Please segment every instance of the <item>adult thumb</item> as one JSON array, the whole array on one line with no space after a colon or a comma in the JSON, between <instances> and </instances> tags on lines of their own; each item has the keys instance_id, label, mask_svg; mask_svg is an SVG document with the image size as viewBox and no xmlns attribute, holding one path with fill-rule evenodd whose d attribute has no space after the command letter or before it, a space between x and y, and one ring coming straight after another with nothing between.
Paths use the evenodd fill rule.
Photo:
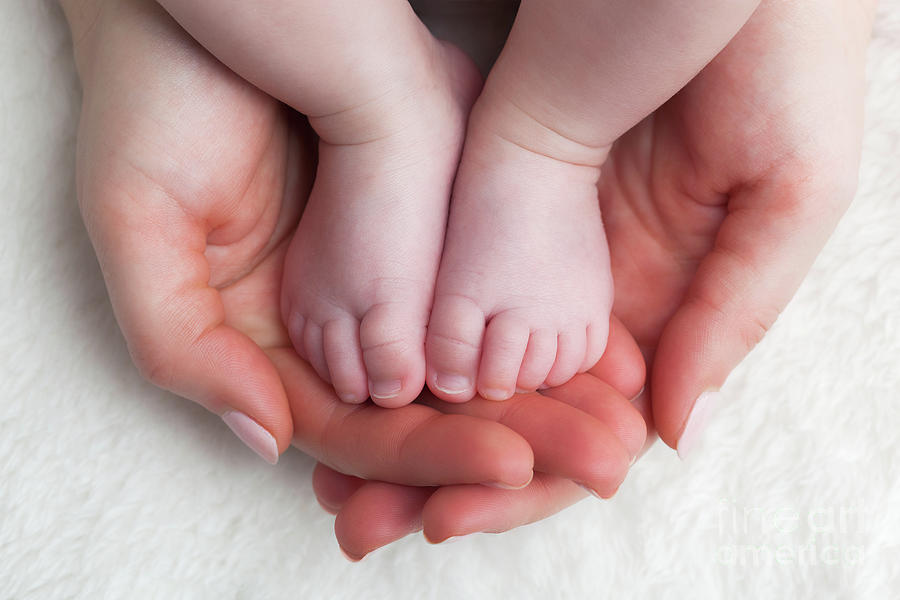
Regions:
<instances>
[{"instance_id":1,"label":"adult thumb","mask_svg":"<svg viewBox=\"0 0 900 600\"><path fill-rule=\"evenodd\" d=\"M656 351L649 380L654 422L660 437L683 457L695 447L720 396L719 391L729 374L763 337L793 296L849 202L856 184L855 176L839 183L829 177L820 179L798 177L795 171L782 178L768 180L746 188L732 195L712 249L700 264L681 304L663 330Z\"/></svg>"},{"instance_id":2,"label":"adult thumb","mask_svg":"<svg viewBox=\"0 0 900 600\"><path fill-rule=\"evenodd\" d=\"M107 185L82 198L82 211L104 275L113 307L135 365L149 382L198 403L219 416L245 444L273 465L281 452L290 445L293 432L290 410L280 376L265 352L250 337L229 325L219 291L209 286L209 267L203 252L206 242L206 229L195 220L185 218L180 208L163 195L148 189L136 190L133 201L119 196L116 186Z\"/></svg>"}]
</instances>

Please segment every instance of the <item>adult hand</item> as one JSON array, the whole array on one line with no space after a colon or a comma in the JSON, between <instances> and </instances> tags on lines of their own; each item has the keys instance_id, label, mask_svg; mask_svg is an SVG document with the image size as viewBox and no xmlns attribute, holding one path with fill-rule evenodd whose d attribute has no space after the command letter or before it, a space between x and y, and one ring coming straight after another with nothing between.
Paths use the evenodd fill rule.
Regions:
<instances>
[{"instance_id":1,"label":"adult hand","mask_svg":"<svg viewBox=\"0 0 900 600\"><path fill-rule=\"evenodd\" d=\"M77 189L81 211L104 275L116 315L136 365L145 377L157 385L198 402L221 416L251 448L272 463L290 443L292 431L289 407L278 374L262 348L280 343L269 328L259 326L270 317L245 310L251 290L237 284L255 281L255 273L273 260L297 221L304 191L309 185L309 152L286 125L286 113L274 102L217 64L179 30L153 1L66 1L62 3L72 28L76 60L84 91L77 152Z\"/></svg>"},{"instance_id":2,"label":"adult hand","mask_svg":"<svg viewBox=\"0 0 900 600\"><path fill-rule=\"evenodd\" d=\"M601 403L574 395L562 400L526 395L493 411L480 409L487 418L443 413L421 404L391 410L344 404L297 357L280 322L279 295L284 252L310 187L314 159L302 132L309 132L289 111L236 76L196 45L153 1L125 0L101 3L64 3L73 27L78 63L85 90L79 140L78 189L82 211L108 286L116 314L136 364L147 378L220 414L244 441L271 463L290 442L338 470L363 477L420 485L487 483L509 487L527 485L534 467L580 482L606 496L615 491L645 439L644 421L622 397ZM643 378L641 358L635 352L619 377ZM549 430L569 432L562 444L545 436Z\"/></svg>"},{"instance_id":3,"label":"adult hand","mask_svg":"<svg viewBox=\"0 0 900 600\"><path fill-rule=\"evenodd\" d=\"M719 390L730 372L762 338L796 290L854 195L860 154L865 62L875 3L840 0L789 2L766 0L727 48L678 95L618 141L604 170L600 197L609 240L616 291L614 310L642 346L651 368L648 383L655 426L661 438L683 456L695 445Z\"/></svg>"},{"instance_id":4,"label":"adult hand","mask_svg":"<svg viewBox=\"0 0 900 600\"><path fill-rule=\"evenodd\" d=\"M610 245L616 292L614 312L636 337L651 366L650 384L638 403L651 425L650 405L661 438L684 455L696 442L712 397L708 394L688 419L698 395L721 386L731 369L752 349L788 302L853 195L859 158L864 62L875 4L840 1L790 3L766 0L728 47L676 96L614 145L599 190ZM491 501L451 512L457 520L430 519L431 498L425 490L353 479L320 466L314 479L321 504L338 516L335 529L340 543L357 557L424 527L431 540L478 531L503 531L552 514L574 501L564 485L534 486L515 492L486 492Z\"/></svg>"}]
</instances>

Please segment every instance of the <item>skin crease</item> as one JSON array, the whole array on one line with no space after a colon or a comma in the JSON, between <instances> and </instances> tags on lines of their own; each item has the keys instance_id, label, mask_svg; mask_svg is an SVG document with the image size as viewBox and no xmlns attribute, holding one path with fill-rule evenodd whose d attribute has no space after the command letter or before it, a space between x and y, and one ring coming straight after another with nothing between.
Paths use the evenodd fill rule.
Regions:
<instances>
[{"instance_id":1,"label":"skin crease","mask_svg":"<svg viewBox=\"0 0 900 600\"><path fill-rule=\"evenodd\" d=\"M616 291L614 311L639 342L650 367L649 384L639 404L664 441L674 447L682 433L694 399L707 388L720 386L729 372L761 338L792 295L854 194L860 147L865 58L876 2L798 2L766 1L724 51L679 94L615 143L598 190L609 240ZM452 487L424 499L420 490L353 480L320 466L313 481L319 499L337 517L336 530L341 546L357 557L421 528L432 541L479 531L503 531L550 515L574 501L570 488L549 478L536 478L530 487L516 493L492 491L475 503L452 505ZM389 507L402 504L407 510L398 517Z\"/></svg>"},{"instance_id":2,"label":"skin crease","mask_svg":"<svg viewBox=\"0 0 900 600\"><path fill-rule=\"evenodd\" d=\"M738 342L730 347L721 340L723 361L708 371L720 379L752 346L789 297L852 195L859 145L859 106L862 93L862 64L875 3L831 3L831 11L819 4L766 3L725 52L677 97L617 143L599 190L611 244L617 296L615 311L636 335L652 365L653 408L663 439L675 445L698 387L709 384L678 380L671 374L708 365L677 364L678 324L683 331L705 313L677 313L683 295L694 296L695 311L713 296L694 278L699 269L712 282L727 270L728 250L722 248L719 263L697 265L722 229L725 214L754 216L754 204L776 210L788 230L791 217L807 224L796 248L776 246L781 230L759 231L759 219L732 219L731 231L761 234L772 255L758 254L761 267L771 268L773 255L796 257L746 306L720 297L720 307L743 318L740 330L725 330ZM381 483L363 483L320 466L315 475L316 490L322 504L338 514L336 532L342 546L356 557L423 527L433 540L477 530L499 531L550 515L583 495L570 483L537 476L529 487L516 493L479 487L472 504L453 514L441 513L439 500L468 487L445 487L427 497L427 504L417 503L424 490ZM259 315L234 308L260 295L249 285L222 294L231 319L258 341L273 331L259 325ZM91 36L80 32L102 29L87 9L83 19L70 9L81 51L76 53L88 97L92 77ZM251 414L268 425L282 417L276 402L258 401ZM701 217L680 222L666 218L684 207ZM183 393L215 409L214 401L189 388ZM291 435L274 427L280 449L286 447ZM92 236L102 255L104 241L93 224ZM645 281L654 281L653 294L640 293ZM391 505L407 507L403 515L391 515ZM658 191L665 186L683 193L666 196ZM728 116L735 105L743 110L739 119ZM114 273L113 265L103 264L108 280ZM667 377L674 388L664 397ZM829 122L824 133L814 125ZM677 259L664 260L664 249ZM737 243L741 235L725 236ZM109 287L126 288L113 280ZM832 40L823 51L822 40ZM84 173L78 183L84 190Z\"/></svg>"},{"instance_id":3,"label":"skin crease","mask_svg":"<svg viewBox=\"0 0 900 600\"><path fill-rule=\"evenodd\" d=\"M137 366L149 381L197 402L218 415L231 408L243 411L273 434L281 452L291 443L335 468L358 476L419 485L488 481L517 487L530 481L533 469L575 478L606 496L614 493L646 439L644 420L626 399L638 392L645 376L637 345L616 321L610 351L594 372L544 395L520 395L501 405L482 401L453 409L455 414L441 414L438 401L393 409L343 404L294 353L281 323L279 309L280 279L286 246L311 183L315 157L304 121L230 72L194 43L152 2L130 0L97 4L93 14L80 3L63 3L72 24L77 63L84 89L77 158L77 182L80 207L105 278L116 315ZM570 432L562 445L542 434L547 426ZM474 499L484 490L505 491L476 485L452 489ZM585 493L563 479L572 498Z\"/></svg>"}]
</instances>

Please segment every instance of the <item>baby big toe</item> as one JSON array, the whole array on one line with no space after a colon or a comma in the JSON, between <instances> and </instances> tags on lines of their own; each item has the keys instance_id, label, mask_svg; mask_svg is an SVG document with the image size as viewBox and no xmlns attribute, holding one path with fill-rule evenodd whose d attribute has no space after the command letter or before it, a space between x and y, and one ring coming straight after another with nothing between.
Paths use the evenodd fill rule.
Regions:
<instances>
[{"instance_id":1,"label":"baby big toe","mask_svg":"<svg viewBox=\"0 0 900 600\"><path fill-rule=\"evenodd\" d=\"M364 402L369 396L366 374L366 368L362 358L362 353L359 340L359 323L352 317L330 320L323 326L323 350L328 369L335 392L342 401L355 404Z\"/></svg>"},{"instance_id":2,"label":"baby big toe","mask_svg":"<svg viewBox=\"0 0 900 600\"><path fill-rule=\"evenodd\" d=\"M570 329L559 332L557 340L557 351L554 363L545 381L547 386L552 387L564 384L576 374L584 361L586 346L586 329Z\"/></svg>"},{"instance_id":3,"label":"baby big toe","mask_svg":"<svg viewBox=\"0 0 900 600\"><path fill-rule=\"evenodd\" d=\"M359 339L368 380L367 385L369 394L375 403L385 407L398 407L412 402L419 394L424 384L424 318L413 314L403 302L376 304L365 314L360 324Z\"/></svg>"},{"instance_id":4,"label":"baby big toe","mask_svg":"<svg viewBox=\"0 0 900 600\"><path fill-rule=\"evenodd\" d=\"M529 339L529 327L515 317L501 313L491 319L485 331L480 362L477 387L479 395L487 399L500 401L510 398L515 392L517 379Z\"/></svg>"},{"instance_id":5,"label":"baby big toe","mask_svg":"<svg viewBox=\"0 0 900 600\"><path fill-rule=\"evenodd\" d=\"M478 369L485 326L484 312L472 301L460 295L436 296L428 329L426 344L427 380L429 387L438 398L451 402L462 402L470 400L475 394L476 375Z\"/></svg>"}]
</instances>

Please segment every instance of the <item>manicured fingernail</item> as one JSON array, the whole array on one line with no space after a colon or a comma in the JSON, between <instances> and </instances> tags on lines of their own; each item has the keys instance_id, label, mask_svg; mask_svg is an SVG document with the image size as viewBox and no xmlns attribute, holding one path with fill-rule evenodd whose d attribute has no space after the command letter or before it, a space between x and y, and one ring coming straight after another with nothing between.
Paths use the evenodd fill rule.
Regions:
<instances>
[{"instance_id":1,"label":"manicured fingernail","mask_svg":"<svg viewBox=\"0 0 900 600\"><path fill-rule=\"evenodd\" d=\"M221 417L224 422L241 441L263 459L274 466L277 462L279 455L276 440L267 430L254 420L242 412L233 410L224 413Z\"/></svg>"},{"instance_id":2,"label":"manicured fingernail","mask_svg":"<svg viewBox=\"0 0 900 600\"><path fill-rule=\"evenodd\" d=\"M510 398L513 395L508 390L496 389L486 389L482 391L481 396L488 400L497 401L504 401Z\"/></svg>"},{"instance_id":3,"label":"manicured fingernail","mask_svg":"<svg viewBox=\"0 0 900 600\"><path fill-rule=\"evenodd\" d=\"M699 443L715 405L719 403L722 394L717 390L708 390L700 395L695 401L683 431L676 447L679 457L683 460L692 453L694 449Z\"/></svg>"},{"instance_id":4,"label":"manicured fingernail","mask_svg":"<svg viewBox=\"0 0 900 600\"><path fill-rule=\"evenodd\" d=\"M576 484L588 493L594 497L602 500L602 498L595 490L584 484L579 482L575 482Z\"/></svg>"},{"instance_id":5,"label":"manicured fingernail","mask_svg":"<svg viewBox=\"0 0 900 600\"><path fill-rule=\"evenodd\" d=\"M373 399L388 399L396 397L402 389L402 382L398 380L391 381L380 381L370 382L370 393Z\"/></svg>"},{"instance_id":6,"label":"manicured fingernail","mask_svg":"<svg viewBox=\"0 0 900 600\"><path fill-rule=\"evenodd\" d=\"M362 560L366 555L360 555L362 556L352 554L343 548L344 547L338 546L342 554L347 560L351 562L356 563Z\"/></svg>"},{"instance_id":7,"label":"manicured fingernail","mask_svg":"<svg viewBox=\"0 0 900 600\"><path fill-rule=\"evenodd\" d=\"M471 380L467 377L463 375L453 374L444 374L438 373L435 377L435 387L441 392L452 395L465 393L471 390L472 384Z\"/></svg>"}]
</instances>

